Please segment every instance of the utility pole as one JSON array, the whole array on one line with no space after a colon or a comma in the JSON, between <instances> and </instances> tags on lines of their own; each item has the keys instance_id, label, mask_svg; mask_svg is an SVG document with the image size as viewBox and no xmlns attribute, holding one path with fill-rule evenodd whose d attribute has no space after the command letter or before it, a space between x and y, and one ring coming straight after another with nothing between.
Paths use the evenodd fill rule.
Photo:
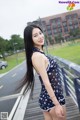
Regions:
<instances>
[{"instance_id":1,"label":"utility pole","mask_svg":"<svg viewBox=\"0 0 80 120\"><path fill-rule=\"evenodd\" d=\"M45 36L44 29L42 21L40 17L39 16L39 21L42 27L43 33L45 38ZM45 46L47 55L48 54L48 50L46 40L45 41Z\"/></svg>"},{"instance_id":2,"label":"utility pole","mask_svg":"<svg viewBox=\"0 0 80 120\"><path fill-rule=\"evenodd\" d=\"M15 55L16 61L17 66L18 64L18 54L16 48L15 50L15 45L19 44L17 43L13 43L14 49L14 54L17 54Z\"/></svg>"}]
</instances>

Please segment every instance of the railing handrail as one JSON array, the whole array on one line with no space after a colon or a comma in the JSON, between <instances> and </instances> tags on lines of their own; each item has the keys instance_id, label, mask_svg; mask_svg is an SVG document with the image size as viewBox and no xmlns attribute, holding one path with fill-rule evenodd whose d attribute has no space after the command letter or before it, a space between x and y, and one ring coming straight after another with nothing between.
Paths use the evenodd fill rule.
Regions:
<instances>
[{"instance_id":1,"label":"railing handrail","mask_svg":"<svg viewBox=\"0 0 80 120\"><path fill-rule=\"evenodd\" d=\"M27 84L24 85L19 95L19 97L17 98L16 102L10 114L8 120L12 120L13 119L13 120L16 120L19 119L19 120L22 120L24 116L25 110L28 103L29 97L31 92L31 89L29 89L25 96L23 96L23 93L27 85ZM35 75L35 70L34 70L34 75ZM23 105L23 104L26 104L26 105ZM22 103L24 103L22 104ZM26 101L26 102L25 102Z\"/></svg>"},{"instance_id":2,"label":"railing handrail","mask_svg":"<svg viewBox=\"0 0 80 120\"><path fill-rule=\"evenodd\" d=\"M27 84L25 84L22 89L20 93L20 95L19 93L16 97L18 97L15 103L13 109L12 109L8 118L8 120L12 120L12 118L16 110L21 99L24 91ZM10 97L7 98L13 97L11 95ZM13 95L14 98L16 96ZM18 95L19 95L20 96L18 96Z\"/></svg>"},{"instance_id":3,"label":"railing handrail","mask_svg":"<svg viewBox=\"0 0 80 120\"><path fill-rule=\"evenodd\" d=\"M56 59L57 62L59 66L59 70L60 69L63 71L60 73L61 72L58 72L63 75L61 76L61 77L64 83L64 84L66 95L71 96L76 105L78 106L80 112L80 65L78 65L69 61L59 57L55 56L48 55L54 59ZM63 79L62 77L63 76Z\"/></svg>"},{"instance_id":4,"label":"railing handrail","mask_svg":"<svg viewBox=\"0 0 80 120\"><path fill-rule=\"evenodd\" d=\"M16 98L23 95L24 94L19 93L18 94L14 94L5 96L0 97L0 101L12 99Z\"/></svg>"},{"instance_id":5,"label":"railing handrail","mask_svg":"<svg viewBox=\"0 0 80 120\"><path fill-rule=\"evenodd\" d=\"M9 95L0 97L0 101L12 99L17 98L17 99L9 115L7 120L14 120L14 118L15 116L15 119L16 120L16 118L15 115L16 117L16 112L18 114L17 110L18 112L20 106L20 109L22 106L21 102L25 100L26 98L26 102L27 102L25 106L25 107L21 109L23 109L25 110L26 105L27 105L29 96L30 96L31 90L30 88L29 90L24 97L23 93L27 84L25 84L21 90L20 93ZM20 115L22 115L21 118L20 117L19 120L23 120L21 119L23 116L25 112L25 111L24 112L24 113ZM35 74L35 69L34 71L34 76ZM28 99L27 97L28 95ZM20 116L19 114L18 116ZM23 111L24 110L22 110L22 111Z\"/></svg>"},{"instance_id":6,"label":"railing handrail","mask_svg":"<svg viewBox=\"0 0 80 120\"><path fill-rule=\"evenodd\" d=\"M80 77L80 65L78 65L70 61L63 58L62 58L55 56L54 57L54 58L64 65L67 66L65 67L73 71L75 74L76 75Z\"/></svg>"}]
</instances>

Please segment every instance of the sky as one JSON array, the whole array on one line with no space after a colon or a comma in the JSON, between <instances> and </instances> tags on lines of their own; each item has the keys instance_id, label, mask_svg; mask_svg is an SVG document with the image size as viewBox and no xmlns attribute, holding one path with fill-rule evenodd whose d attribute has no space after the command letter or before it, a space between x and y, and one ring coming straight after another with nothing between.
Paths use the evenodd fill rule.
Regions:
<instances>
[{"instance_id":1,"label":"sky","mask_svg":"<svg viewBox=\"0 0 80 120\"><path fill-rule=\"evenodd\" d=\"M67 3L63 4L59 3L59 1L70 1L68 0L0 0L0 36L4 38L5 39L10 39L11 35L16 34L21 35L19 36L23 37L23 33L25 26L26 28L27 22L31 22L39 18L39 17L41 18L49 16L54 15L61 13L67 12L69 11L65 8L69 5ZM74 10L79 9L80 9L80 4L76 3L75 6ZM78 1L80 2L80 0L74 0L75 2Z\"/></svg>"}]
</instances>

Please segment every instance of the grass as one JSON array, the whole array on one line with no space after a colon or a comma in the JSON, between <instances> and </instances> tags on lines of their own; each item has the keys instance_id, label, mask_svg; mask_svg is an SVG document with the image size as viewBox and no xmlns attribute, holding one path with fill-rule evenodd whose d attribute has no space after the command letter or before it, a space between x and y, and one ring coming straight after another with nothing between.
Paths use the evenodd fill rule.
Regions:
<instances>
[{"instance_id":1,"label":"grass","mask_svg":"<svg viewBox=\"0 0 80 120\"><path fill-rule=\"evenodd\" d=\"M52 55L61 57L68 60L80 65L80 40L76 40L76 42L68 42L61 44L63 45L57 44L58 45L49 46L48 49L49 52L48 53ZM6 57L6 61L8 62L8 67L6 69L0 70L0 74L3 73L7 72L19 64L25 60L25 53L23 52L21 53L20 53L10 56ZM17 60L15 59L18 58Z\"/></svg>"},{"instance_id":2,"label":"grass","mask_svg":"<svg viewBox=\"0 0 80 120\"><path fill-rule=\"evenodd\" d=\"M0 70L0 74L3 73L7 72L13 68L17 65L21 63L25 60L25 53L23 52L21 53L16 54L6 57L6 61L8 62L8 67L5 68L7 69Z\"/></svg>"},{"instance_id":3,"label":"grass","mask_svg":"<svg viewBox=\"0 0 80 120\"><path fill-rule=\"evenodd\" d=\"M49 54L56 56L58 56L71 61L75 63L80 65L80 41L76 42L70 42L62 45L52 46L49 48Z\"/></svg>"}]
</instances>

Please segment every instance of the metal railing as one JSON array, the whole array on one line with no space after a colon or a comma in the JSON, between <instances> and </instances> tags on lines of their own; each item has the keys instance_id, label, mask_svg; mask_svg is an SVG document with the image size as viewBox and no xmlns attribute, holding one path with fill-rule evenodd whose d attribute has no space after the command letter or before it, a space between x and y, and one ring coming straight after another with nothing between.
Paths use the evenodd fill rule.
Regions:
<instances>
[{"instance_id":1,"label":"metal railing","mask_svg":"<svg viewBox=\"0 0 80 120\"><path fill-rule=\"evenodd\" d=\"M29 90L27 94L26 94L24 98L23 94L24 90L26 86L25 84L24 86L20 92L20 93L6 96L0 97L0 101L8 100L12 99L17 98L17 99L9 115L7 120L18 120L14 118L16 117L14 116L17 114L17 110L23 106L19 105L21 104L21 101L25 100L25 97L26 99L27 104L26 102L25 107L27 106L28 101L30 94L31 90ZM24 109L24 111L21 115L21 117L19 120L23 120L22 119L24 116L25 111L24 108L20 109L23 111ZM17 119L19 117L20 117L20 115L18 115L18 116L16 116ZM20 112L18 113L20 114ZM27 96L27 99L26 97Z\"/></svg>"},{"instance_id":2,"label":"metal railing","mask_svg":"<svg viewBox=\"0 0 80 120\"><path fill-rule=\"evenodd\" d=\"M61 77L63 81L62 82L64 85L66 96L71 96L77 106L78 106L80 112L80 66L76 64L62 58L60 58L55 56L52 58L56 59L57 62L59 66L58 67L58 68L60 72L59 72Z\"/></svg>"},{"instance_id":3,"label":"metal railing","mask_svg":"<svg viewBox=\"0 0 80 120\"><path fill-rule=\"evenodd\" d=\"M8 120L23 120L25 112L28 102L30 96L31 90L30 88L29 90L24 97L23 93L25 89L27 84L25 84L21 90L20 93L16 94L14 94L6 96L0 97L0 101L3 101L12 99L17 98L17 99L7 119ZM34 71L34 76L35 74L35 69Z\"/></svg>"}]
</instances>

